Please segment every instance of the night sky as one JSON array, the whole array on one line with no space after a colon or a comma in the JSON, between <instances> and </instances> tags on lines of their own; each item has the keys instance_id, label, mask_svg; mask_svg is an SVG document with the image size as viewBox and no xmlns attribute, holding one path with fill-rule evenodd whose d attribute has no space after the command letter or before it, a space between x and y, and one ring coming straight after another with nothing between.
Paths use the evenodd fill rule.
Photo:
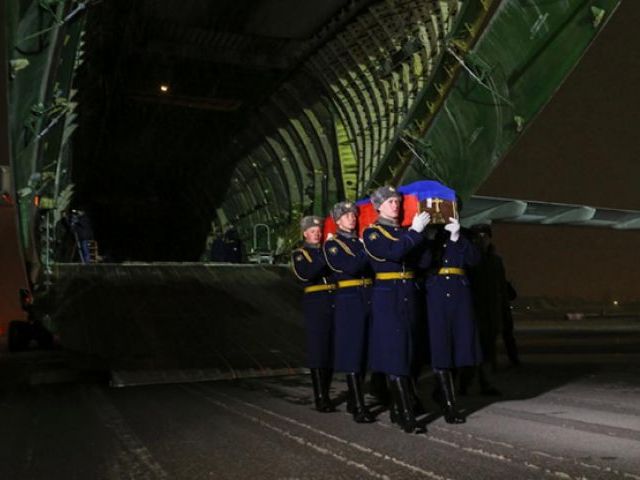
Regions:
<instances>
[{"instance_id":1,"label":"night sky","mask_svg":"<svg viewBox=\"0 0 640 480\"><path fill-rule=\"evenodd\" d=\"M623 3L568 79L481 189L480 194L624 209L640 210L640 43L635 32L640 15L640 1ZM499 225L494 228L494 240L504 259L508 271L523 296L577 297L596 301L614 299L622 301L640 300L640 232L576 227L558 227Z\"/></svg>"}]
</instances>

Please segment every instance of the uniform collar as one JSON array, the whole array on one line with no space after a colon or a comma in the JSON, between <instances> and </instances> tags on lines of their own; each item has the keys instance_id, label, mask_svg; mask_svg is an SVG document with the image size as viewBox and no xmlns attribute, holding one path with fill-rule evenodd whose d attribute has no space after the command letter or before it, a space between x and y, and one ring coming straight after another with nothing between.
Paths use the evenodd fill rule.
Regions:
<instances>
[{"instance_id":1,"label":"uniform collar","mask_svg":"<svg viewBox=\"0 0 640 480\"><path fill-rule=\"evenodd\" d=\"M397 221L385 217L379 216L377 220L377 223L381 225L392 227L398 227L399 225Z\"/></svg>"},{"instance_id":2,"label":"uniform collar","mask_svg":"<svg viewBox=\"0 0 640 480\"><path fill-rule=\"evenodd\" d=\"M304 242L303 247L309 249L319 249L321 246L321 244L310 244L306 242Z\"/></svg>"},{"instance_id":3,"label":"uniform collar","mask_svg":"<svg viewBox=\"0 0 640 480\"><path fill-rule=\"evenodd\" d=\"M351 239L357 238L356 232L349 232L341 229L337 229L337 234L341 236L346 238Z\"/></svg>"}]
</instances>

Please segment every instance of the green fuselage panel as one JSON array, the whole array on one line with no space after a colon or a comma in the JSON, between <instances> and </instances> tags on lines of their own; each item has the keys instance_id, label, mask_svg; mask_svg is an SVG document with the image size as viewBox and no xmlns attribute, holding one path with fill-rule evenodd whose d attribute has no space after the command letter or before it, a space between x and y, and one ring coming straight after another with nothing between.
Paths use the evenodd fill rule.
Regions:
<instances>
[{"instance_id":1,"label":"green fuselage panel","mask_svg":"<svg viewBox=\"0 0 640 480\"><path fill-rule=\"evenodd\" d=\"M451 60L460 70L457 78L425 134L412 141L421 159L413 159L401 182L407 182L426 177L435 178L455 189L464 198L476 191L552 96L580 59L589 45L619 4L621 0L586 1L528 2L511 0L501 2L484 32L471 51L466 54L459 54ZM415 114L428 118L428 109ZM393 153L398 158L399 147Z\"/></svg>"}]
</instances>

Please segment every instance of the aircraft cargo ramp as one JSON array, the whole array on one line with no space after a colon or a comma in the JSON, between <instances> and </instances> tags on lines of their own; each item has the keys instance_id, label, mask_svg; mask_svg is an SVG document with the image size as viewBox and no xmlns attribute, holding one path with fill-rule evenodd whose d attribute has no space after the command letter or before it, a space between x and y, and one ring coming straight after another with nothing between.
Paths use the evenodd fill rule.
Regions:
<instances>
[{"instance_id":1,"label":"aircraft cargo ramp","mask_svg":"<svg viewBox=\"0 0 640 480\"><path fill-rule=\"evenodd\" d=\"M60 264L55 268L51 304L56 306L50 311L64 349L89 355L112 371L112 384L123 385L251 377L299 372L304 363L304 343L300 304L301 291L287 267L219 264L104 264L94 265Z\"/></svg>"}]
</instances>

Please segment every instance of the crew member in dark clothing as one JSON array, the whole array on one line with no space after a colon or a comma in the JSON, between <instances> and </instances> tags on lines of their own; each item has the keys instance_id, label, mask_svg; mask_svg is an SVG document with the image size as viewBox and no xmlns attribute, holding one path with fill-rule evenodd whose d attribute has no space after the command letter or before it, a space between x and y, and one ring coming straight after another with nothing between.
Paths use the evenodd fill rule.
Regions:
<instances>
[{"instance_id":1,"label":"crew member in dark clothing","mask_svg":"<svg viewBox=\"0 0 640 480\"><path fill-rule=\"evenodd\" d=\"M372 272L367 255L362 244L359 240L356 231L358 210L355 204L350 202L340 202L333 207L331 214L337 226L336 235L328 239L324 245L324 254L328 265L334 271L338 289L335 296L334 337L334 371L345 372L348 388L347 408L357 423L369 423L375 421L375 417L369 412L364 402L364 394L362 388L362 379L366 369L367 359L368 334L370 319L372 279Z\"/></svg>"},{"instance_id":2,"label":"crew member in dark clothing","mask_svg":"<svg viewBox=\"0 0 640 480\"><path fill-rule=\"evenodd\" d=\"M67 210L62 210L59 221L56 223L54 236L56 240L54 255L55 261L61 263L68 262L72 262L75 249L77 245L74 232L72 231L70 223L70 217Z\"/></svg>"},{"instance_id":3,"label":"crew member in dark clothing","mask_svg":"<svg viewBox=\"0 0 640 480\"><path fill-rule=\"evenodd\" d=\"M81 261L83 263L90 263L91 260L90 255L90 242L94 240L94 236L90 220L84 211L80 210L72 210L70 217L70 227L75 236Z\"/></svg>"},{"instance_id":4,"label":"crew member in dark clothing","mask_svg":"<svg viewBox=\"0 0 640 480\"><path fill-rule=\"evenodd\" d=\"M502 337L506 352L511 365L517 367L521 365L514 333L514 322L511 308L511 304L517 297L517 292L511 282L507 281L507 302L504 303L503 308L503 314Z\"/></svg>"},{"instance_id":5,"label":"crew member in dark clothing","mask_svg":"<svg viewBox=\"0 0 640 480\"><path fill-rule=\"evenodd\" d=\"M391 420L396 423L407 433L424 431L416 421L412 395L411 375L414 369L417 325L419 321L418 292L415 278L417 263L420 253L419 247L425 242L422 232L430 220L429 214L424 212L415 216L409 229L399 226L402 196L393 187L385 186L377 189L371 196L371 201L379 214L378 221L363 232L363 241L375 273L375 280L372 297L372 322L370 352L370 366L373 371L386 373L391 389L392 397Z\"/></svg>"},{"instance_id":6,"label":"crew member in dark clothing","mask_svg":"<svg viewBox=\"0 0 640 480\"><path fill-rule=\"evenodd\" d=\"M224 262L233 263L242 263L243 257L243 246L237 230L232 226L225 231L223 239L224 245Z\"/></svg>"},{"instance_id":7,"label":"crew member in dark clothing","mask_svg":"<svg viewBox=\"0 0 640 480\"><path fill-rule=\"evenodd\" d=\"M335 410L329 396L333 365L334 309L334 294L336 287L331 269L327 265L322 249L322 220L315 216L308 216L301 219L301 229L304 240L303 245L292 252L292 264L294 273L304 286L303 309L306 336L307 356L307 364L311 372L315 405L316 409L321 412L331 412Z\"/></svg>"},{"instance_id":8,"label":"crew member in dark clothing","mask_svg":"<svg viewBox=\"0 0 640 480\"><path fill-rule=\"evenodd\" d=\"M211 245L211 249L210 260L213 262L225 262L226 255L225 252L225 245L224 240L222 235L218 233L215 235Z\"/></svg>"},{"instance_id":9,"label":"crew member in dark clothing","mask_svg":"<svg viewBox=\"0 0 640 480\"><path fill-rule=\"evenodd\" d=\"M450 423L464 423L466 418L457 410L453 382L453 370L461 367L478 365L482 359L473 309L472 296L466 270L477 263L480 258L479 251L467 237L461 234L459 221L450 217L445 227L436 226L428 233L432 237L427 243L427 247L420 260L420 267L428 270L425 282L428 316L428 325L432 366L440 385L439 395L444 410L445 422Z\"/></svg>"},{"instance_id":10,"label":"crew member in dark clothing","mask_svg":"<svg viewBox=\"0 0 640 480\"><path fill-rule=\"evenodd\" d=\"M480 337L480 341L485 363L477 368L478 377L482 394L489 395L500 395L499 391L491 385L486 366L490 366L494 372L497 366L497 355L496 342L500 333L505 331L505 325L510 332L510 337L513 341L512 346L515 347L515 339L513 339L513 321L511 315L509 300L510 296L509 288L502 259L496 252L492 240L492 233L490 225L486 224L474 225L471 229L474 234L474 241L481 252L481 260L471 271L472 288L474 295L474 302ZM473 373L465 372L461 378L460 388L461 394L465 394L473 379Z\"/></svg>"}]
</instances>

